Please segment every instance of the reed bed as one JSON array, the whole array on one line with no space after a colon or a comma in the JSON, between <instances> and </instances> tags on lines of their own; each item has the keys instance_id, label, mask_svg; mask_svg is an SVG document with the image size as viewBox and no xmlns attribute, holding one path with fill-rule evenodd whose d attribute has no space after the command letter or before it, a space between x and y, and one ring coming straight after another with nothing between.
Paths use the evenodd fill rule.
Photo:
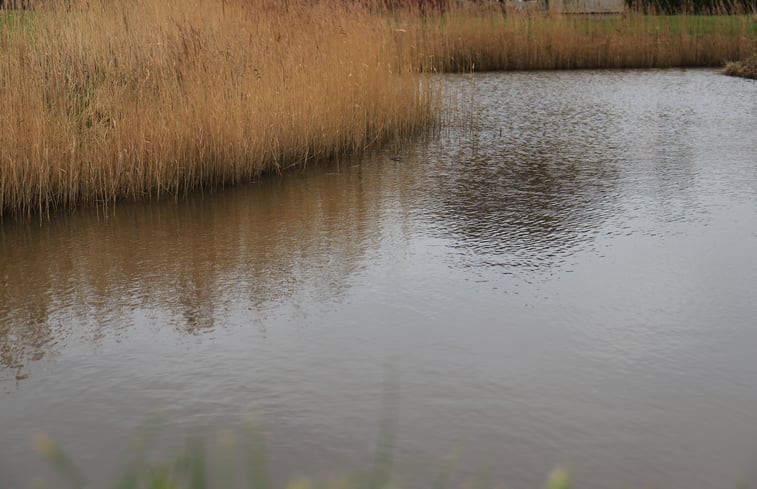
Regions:
<instances>
[{"instance_id":1,"label":"reed bed","mask_svg":"<svg viewBox=\"0 0 757 489\"><path fill-rule=\"evenodd\" d=\"M655 15L636 11L613 19L565 16L550 12L513 12L496 3L423 1L377 0L187 0L175 3L156 0L91 0L80 4L70 0L62 4L45 3L28 12L0 11L0 217L41 215L82 205L108 205L119 200L155 199L249 181L262 174L366 149L393 136L414 134L439 120L441 93L430 73L446 71L722 66L726 60L743 59L757 47L757 20L747 12L712 15Z\"/></svg>"},{"instance_id":2,"label":"reed bed","mask_svg":"<svg viewBox=\"0 0 757 489\"><path fill-rule=\"evenodd\" d=\"M555 12L506 12L498 4L486 3L475 7L467 6L453 8L433 18L428 18L420 25L412 18L399 21L411 36L419 68L429 71L469 71L617 68L645 68L722 66L727 60L740 59L755 49L757 37L757 20L746 12L718 15L662 15L633 11L612 17L596 17L576 15L561 15Z\"/></svg>"},{"instance_id":3,"label":"reed bed","mask_svg":"<svg viewBox=\"0 0 757 489\"><path fill-rule=\"evenodd\" d=\"M196 0L169 3L158 0L95 1L82 5L43 6L31 13L0 12L0 92L0 216L40 214L81 205L107 204L123 199L149 199L181 195L191 190L247 182L263 173L363 149L393 135L413 133L432 122L431 86L421 82L422 75L410 65L410 59L396 55L396 41L386 22L359 5L324 3L310 5L270 1Z\"/></svg>"}]
</instances>

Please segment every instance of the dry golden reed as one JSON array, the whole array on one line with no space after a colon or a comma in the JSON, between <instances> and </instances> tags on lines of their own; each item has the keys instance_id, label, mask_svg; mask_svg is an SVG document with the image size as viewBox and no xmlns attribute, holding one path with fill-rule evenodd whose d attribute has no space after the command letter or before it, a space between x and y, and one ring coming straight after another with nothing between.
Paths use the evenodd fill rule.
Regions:
<instances>
[{"instance_id":1,"label":"dry golden reed","mask_svg":"<svg viewBox=\"0 0 757 489\"><path fill-rule=\"evenodd\" d=\"M59 5L45 3L32 12L0 12L0 216L46 215L55 210L84 205L107 205L116 201L178 196L192 190L246 182L268 172L362 150L391 136L411 134L438 121L440 93L429 73L442 71L710 66L741 58L754 51L757 25L751 15L660 16L634 12L615 18L592 18L544 13L504 12L496 2L455 2L442 11L417 7L441 2L410 0L406 8L386 8L400 0L186 0L171 2L160 0L69 0Z\"/></svg>"},{"instance_id":2,"label":"dry golden reed","mask_svg":"<svg viewBox=\"0 0 757 489\"><path fill-rule=\"evenodd\" d=\"M554 11L520 12L504 9L496 2L479 2L450 8L442 15L427 19L420 25L412 15L398 18L398 23L409 32L419 67L429 71L579 69L602 68L648 68L702 66L721 66L728 60L739 59L757 47L757 20L746 12L724 15L658 15L636 11L626 11L623 15L611 16L562 15Z\"/></svg>"},{"instance_id":3,"label":"dry golden reed","mask_svg":"<svg viewBox=\"0 0 757 489\"><path fill-rule=\"evenodd\" d=\"M181 194L192 189L245 182L265 172L360 150L391 135L414 132L431 122L430 86L420 82L421 75L397 55L393 31L364 8L344 4L286 5L282 2L194 0L178 2L155 0L102 1L88 1L86 6L44 7L29 13L9 15L0 31L0 212L9 215L47 214L54 209Z\"/></svg>"}]
</instances>

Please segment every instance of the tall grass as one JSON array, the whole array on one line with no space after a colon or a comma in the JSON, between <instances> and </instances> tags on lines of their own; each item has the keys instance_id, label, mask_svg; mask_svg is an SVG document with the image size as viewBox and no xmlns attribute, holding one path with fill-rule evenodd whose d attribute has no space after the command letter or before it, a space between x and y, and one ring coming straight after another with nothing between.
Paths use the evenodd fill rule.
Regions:
<instances>
[{"instance_id":1,"label":"tall grass","mask_svg":"<svg viewBox=\"0 0 757 489\"><path fill-rule=\"evenodd\" d=\"M13 18L6 15L5 27L0 27L0 214L45 214L57 208L182 194L188 190L247 181L267 171L360 150L391 135L411 133L427 125L433 117L429 85L420 83L421 75L410 67L410 59L397 56L395 39L383 19L370 15L364 7L340 3L308 5L273 1L195 0L168 3L158 0L130 0L123 2L93 0L84 5L51 6Z\"/></svg>"},{"instance_id":2,"label":"tall grass","mask_svg":"<svg viewBox=\"0 0 757 489\"><path fill-rule=\"evenodd\" d=\"M506 12L496 4L486 3L479 6L456 7L420 23L412 16L397 21L407 31L420 68L430 71L579 69L602 68L649 68L703 66L721 66L728 60L738 59L751 52L757 44L757 18L746 13L702 16L694 15L659 15L635 11L613 17L595 17L575 15L561 15L555 12Z\"/></svg>"},{"instance_id":3,"label":"tall grass","mask_svg":"<svg viewBox=\"0 0 757 489\"><path fill-rule=\"evenodd\" d=\"M121 199L152 199L251 180L266 172L358 151L392 136L412 134L438 121L439 96L428 74L441 71L714 66L747 56L757 45L757 21L747 13L710 16L659 16L638 12L607 19L503 11L496 3L453 3L438 11L414 0L405 8L385 8L401 1L379 0L186 0L172 3L159 0L68 0L58 5L51 1L25 13L0 11L0 216L46 215L57 209L86 205L107 205Z\"/></svg>"}]
</instances>

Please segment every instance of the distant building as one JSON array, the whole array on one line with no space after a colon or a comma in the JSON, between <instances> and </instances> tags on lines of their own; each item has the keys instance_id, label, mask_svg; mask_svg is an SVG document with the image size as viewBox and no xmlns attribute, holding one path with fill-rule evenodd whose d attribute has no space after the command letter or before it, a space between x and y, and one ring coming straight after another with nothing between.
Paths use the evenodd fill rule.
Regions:
<instances>
[{"instance_id":1,"label":"distant building","mask_svg":"<svg viewBox=\"0 0 757 489\"><path fill-rule=\"evenodd\" d=\"M626 5L625 0L548 0L548 9L557 13L572 14L595 15L619 15L624 13L626 9Z\"/></svg>"},{"instance_id":2,"label":"distant building","mask_svg":"<svg viewBox=\"0 0 757 489\"><path fill-rule=\"evenodd\" d=\"M578 15L592 15L609 16L622 15L626 10L626 4L625 0L500 0L500 3L516 11L536 12L549 12L561 14Z\"/></svg>"}]
</instances>

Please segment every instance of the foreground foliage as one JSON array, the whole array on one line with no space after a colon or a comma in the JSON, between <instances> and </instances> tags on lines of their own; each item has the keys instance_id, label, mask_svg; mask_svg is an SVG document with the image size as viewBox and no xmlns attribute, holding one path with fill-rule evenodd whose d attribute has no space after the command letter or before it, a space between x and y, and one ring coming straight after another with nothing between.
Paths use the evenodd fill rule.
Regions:
<instances>
[{"instance_id":1,"label":"foreground foliage","mask_svg":"<svg viewBox=\"0 0 757 489\"><path fill-rule=\"evenodd\" d=\"M245 446L239 447L233 434L229 433L220 436L218 446L220 453L215 464L210 464L204 443L196 439L188 444L182 452L169 459L152 459L148 457L144 439L139 440L132 458L112 487L116 489L221 489L237 487L248 487L256 489L269 489L273 487L269 470L269 460L265 439L259 427L251 426L244 433ZM402 482L393 478L391 456L379 442L377 456L372 468L364 472L325 481L318 481L302 477L294 479L285 485L283 489L390 489L403 487ZM73 489L85 489L90 487L84 474L55 441L44 435L38 435L35 440L37 450L59 474L63 485ZM570 477L566 470L559 468L550 472L544 489L570 489ZM436 478L433 487L440 489L446 488L446 476L443 472ZM46 484L37 482L37 489L48 489ZM242 469L241 476L237 477L240 465Z\"/></svg>"}]
</instances>

